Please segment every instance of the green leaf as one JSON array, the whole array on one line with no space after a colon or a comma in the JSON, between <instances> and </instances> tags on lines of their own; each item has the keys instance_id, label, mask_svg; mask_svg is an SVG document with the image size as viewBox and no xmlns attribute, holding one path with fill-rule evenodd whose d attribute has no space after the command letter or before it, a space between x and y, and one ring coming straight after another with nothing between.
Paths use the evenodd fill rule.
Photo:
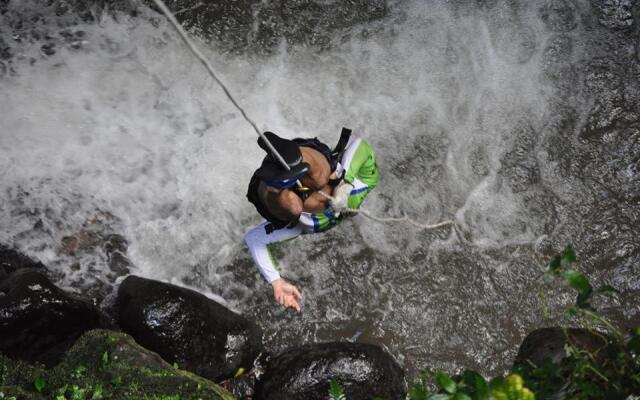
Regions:
<instances>
[{"instance_id":1,"label":"green leaf","mask_svg":"<svg viewBox=\"0 0 640 400\"><path fill-rule=\"evenodd\" d=\"M57 390L57 394L60 395L64 396L67 390L68 386L68 384L65 384L65 385L61 387Z\"/></svg>"},{"instance_id":2,"label":"green leaf","mask_svg":"<svg viewBox=\"0 0 640 400\"><path fill-rule=\"evenodd\" d=\"M426 399L431 400L449 400L451 399L451 395L447 394L432 394Z\"/></svg>"},{"instance_id":3,"label":"green leaf","mask_svg":"<svg viewBox=\"0 0 640 400\"><path fill-rule=\"evenodd\" d=\"M117 387L121 385L123 380L121 376L116 376L111 380L111 384L116 387Z\"/></svg>"},{"instance_id":4,"label":"green leaf","mask_svg":"<svg viewBox=\"0 0 640 400\"><path fill-rule=\"evenodd\" d=\"M332 400L346 400L346 396L344 393L342 386L334 380L330 381L329 395L329 399Z\"/></svg>"},{"instance_id":5,"label":"green leaf","mask_svg":"<svg viewBox=\"0 0 640 400\"><path fill-rule=\"evenodd\" d=\"M87 371L87 369L85 366L79 365L81 366L77 366L73 371L72 370L71 377L75 379L80 379L84 377Z\"/></svg>"},{"instance_id":6,"label":"green leaf","mask_svg":"<svg viewBox=\"0 0 640 400\"><path fill-rule=\"evenodd\" d=\"M427 394L424 388L416 385L410 388L408 393L409 397L410 400L426 400L427 398Z\"/></svg>"},{"instance_id":7,"label":"green leaf","mask_svg":"<svg viewBox=\"0 0 640 400\"><path fill-rule=\"evenodd\" d=\"M106 351L102 354L101 359L101 364L103 369L105 369L108 367L109 363L109 355L107 351Z\"/></svg>"},{"instance_id":8,"label":"green leaf","mask_svg":"<svg viewBox=\"0 0 640 400\"><path fill-rule=\"evenodd\" d=\"M46 386L46 382L44 378L42 376L38 376L35 380L34 382L34 386L36 390L40 393L42 393L42 392Z\"/></svg>"},{"instance_id":9,"label":"green leaf","mask_svg":"<svg viewBox=\"0 0 640 400\"><path fill-rule=\"evenodd\" d=\"M561 262L562 266L566 266L576 261L577 260L576 256L575 251L572 245L567 245L561 254Z\"/></svg>"},{"instance_id":10,"label":"green leaf","mask_svg":"<svg viewBox=\"0 0 640 400\"><path fill-rule=\"evenodd\" d=\"M455 382L446 374L438 369L435 373L435 379L438 385L446 392L451 394L455 393L457 387Z\"/></svg>"},{"instance_id":11,"label":"green leaf","mask_svg":"<svg viewBox=\"0 0 640 400\"><path fill-rule=\"evenodd\" d=\"M500 387L504 384L505 378L500 376L496 376L498 377L494 377L489 383L489 387L490 391L492 391Z\"/></svg>"},{"instance_id":12,"label":"green leaf","mask_svg":"<svg viewBox=\"0 0 640 400\"><path fill-rule=\"evenodd\" d=\"M553 273L558 271L561 265L561 256L557 255L550 260L550 261L547 265L549 271Z\"/></svg>"},{"instance_id":13,"label":"green leaf","mask_svg":"<svg viewBox=\"0 0 640 400\"><path fill-rule=\"evenodd\" d=\"M582 291L592 288L588 280L581 272L569 270L562 273L562 275L567 281L571 287L577 290Z\"/></svg>"},{"instance_id":14,"label":"green leaf","mask_svg":"<svg viewBox=\"0 0 640 400\"><path fill-rule=\"evenodd\" d=\"M626 346L628 350L636 355L636 357L640 356L640 328L636 328L631 331L631 338L628 342Z\"/></svg>"},{"instance_id":15,"label":"green leaf","mask_svg":"<svg viewBox=\"0 0 640 400\"><path fill-rule=\"evenodd\" d=\"M535 396L529 389L525 387L522 377L516 374L511 374L506 378L494 383L492 380L492 395L495 400L535 400Z\"/></svg>"},{"instance_id":16,"label":"green leaf","mask_svg":"<svg viewBox=\"0 0 640 400\"><path fill-rule=\"evenodd\" d=\"M85 389L81 388L77 385L73 385L71 389L72 391L71 396L71 400L85 400Z\"/></svg>"},{"instance_id":17,"label":"green leaf","mask_svg":"<svg viewBox=\"0 0 640 400\"><path fill-rule=\"evenodd\" d=\"M457 392L452 398L452 400L472 400L472 398L468 395L463 393Z\"/></svg>"},{"instance_id":18,"label":"green leaf","mask_svg":"<svg viewBox=\"0 0 640 400\"><path fill-rule=\"evenodd\" d=\"M420 375L418 380L414 381L409 389L408 395L410 400L427 400L426 377L426 372L421 370Z\"/></svg>"},{"instance_id":19,"label":"green leaf","mask_svg":"<svg viewBox=\"0 0 640 400\"><path fill-rule=\"evenodd\" d=\"M99 383L97 384L96 384L91 400L98 400L102 399L103 389L102 385Z\"/></svg>"},{"instance_id":20,"label":"green leaf","mask_svg":"<svg viewBox=\"0 0 640 400\"><path fill-rule=\"evenodd\" d=\"M590 286L586 289L581 291L578 295L576 299L576 306L583 309L590 309L591 307L588 301L590 298L593 292L591 287Z\"/></svg>"},{"instance_id":21,"label":"green leaf","mask_svg":"<svg viewBox=\"0 0 640 400\"><path fill-rule=\"evenodd\" d=\"M567 307L564 312L565 317L569 318L577 315L579 311L578 310L576 307Z\"/></svg>"},{"instance_id":22,"label":"green leaf","mask_svg":"<svg viewBox=\"0 0 640 400\"><path fill-rule=\"evenodd\" d=\"M472 395L473 400L487 400L489 396L489 392L488 385L486 381L481 375L474 371L465 371L462 375L462 381L466 388L468 389L464 391Z\"/></svg>"}]
</instances>

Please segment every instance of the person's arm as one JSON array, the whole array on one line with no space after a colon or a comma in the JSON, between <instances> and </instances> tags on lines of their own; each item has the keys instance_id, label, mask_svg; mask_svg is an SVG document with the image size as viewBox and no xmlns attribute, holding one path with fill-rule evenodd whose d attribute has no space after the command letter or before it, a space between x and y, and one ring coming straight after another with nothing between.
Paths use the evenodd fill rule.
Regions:
<instances>
[{"instance_id":1,"label":"person's arm","mask_svg":"<svg viewBox=\"0 0 640 400\"><path fill-rule=\"evenodd\" d=\"M379 174L374 151L368 143L363 138L354 138L347 148L342 158L341 163L344 169L344 181L354 186L349 193L348 204L348 208L358 209L365 198L377 185L379 181Z\"/></svg>"},{"instance_id":2,"label":"person's arm","mask_svg":"<svg viewBox=\"0 0 640 400\"><path fill-rule=\"evenodd\" d=\"M266 221L252 229L245 235L245 241L248 247L253 260L263 276L272 286L274 291L274 296L277 302L287 307L292 307L300 312L300 305L301 295L297 288L280 277L276 261L270 250L270 246L280 242L290 240L300 235L303 231L298 227L279 229L267 234L265 227L270 223Z\"/></svg>"}]
</instances>

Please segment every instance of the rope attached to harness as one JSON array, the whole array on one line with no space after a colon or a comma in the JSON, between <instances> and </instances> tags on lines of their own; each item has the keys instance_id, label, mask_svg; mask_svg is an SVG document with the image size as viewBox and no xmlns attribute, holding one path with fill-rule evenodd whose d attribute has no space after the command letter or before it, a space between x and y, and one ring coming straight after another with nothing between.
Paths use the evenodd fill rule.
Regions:
<instances>
[{"instance_id":1,"label":"rope attached to harness","mask_svg":"<svg viewBox=\"0 0 640 400\"><path fill-rule=\"evenodd\" d=\"M242 116L252 127L258 135L262 138L269 148L272 153L287 171L290 170L290 167L269 141L234 98L226 86L217 76L212 66L202 53L195 46L191 41L187 34L171 12L161 0L153 0L155 4L163 13L179 34L186 45L205 67L211 76L222 89L229 100L238 110ZM455 226L454 222L449 220L434 224L422 224L406 216L396 218L396 217L383 218L372 215L368 211L360 209L347 209L346 212L361 214L370 219L381 223L398 222L407 222L421 229L433 229L452 224ZM333 197L321 191L317 191L322 195L329 200L333 200ZM298 179L297 184L299 188L305 188Z\"/></svg>"}]
</instances>

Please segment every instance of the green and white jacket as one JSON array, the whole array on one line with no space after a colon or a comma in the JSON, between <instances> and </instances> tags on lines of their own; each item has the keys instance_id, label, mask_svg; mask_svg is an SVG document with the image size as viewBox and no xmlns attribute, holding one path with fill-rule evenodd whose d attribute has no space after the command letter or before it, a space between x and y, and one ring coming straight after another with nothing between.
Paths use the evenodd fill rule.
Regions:
<instances>
[{"instance_id":1,"label":"green and white jacket","mask_svg":"<svg viewBox=\"0 0 640 400\"><path fill-rule=\"evenodd\" d=\"M348 217L350 213L341 213L339 217L335 216L333 209L329 206L321 213L311 213L303 212L295 226L279 229L267 234L265 227L269 222L265 221L252 229L245 235L245 240L254 261L262 274L268 282L272 282L280 277L275 260L270 250L271 246L277 243L290 240L302 234L323 232L335 226ZM364 139L352 136L344 151L341 161L336 168L338 176L343 174L343 180L354 186L348 198L348 208L358 209L368 194L378 185L379 175L374 152L371 147Z\"/></svg>"}]
</instances>

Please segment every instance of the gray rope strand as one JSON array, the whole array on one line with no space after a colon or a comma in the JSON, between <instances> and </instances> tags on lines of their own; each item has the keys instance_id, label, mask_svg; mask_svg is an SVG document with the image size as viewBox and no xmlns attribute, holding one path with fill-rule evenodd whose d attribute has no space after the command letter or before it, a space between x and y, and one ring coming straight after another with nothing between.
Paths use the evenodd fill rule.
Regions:
<instances>
[{"instance_id":1,"label":"gray rope strand","mask_svg":"<svg viewBox=\"0 0 640 400\"><path fill-rule=\"evenodd\" d=\"M155 4L163 13L179 34L184 42L192 52L206 68L211 76L222 89L227 97L237 109L248 123L252 126L255 131L264 141L272 153L287 171L291 169L283 158L266 137L258 128L256 124L250 119L245 111L234 98L226 86L217 76L212 66L206 58L191 41L187 34L171 12L161 0L153 0ZM434 229L454 223L453 221L446 221L431 225L427 224L422 224L406 216L395 218L383 218L375 216L365 210L359 209L347 209L346 212L359 213L372 220L383 223L394 222L407 222L421 229ZM334 201L333 197L321 191L317 192L329 200ZM298 179L297 186L302 187L301 183Z\"/></svg>"},{"instance_id":2,"label":"gray rope strand","mask_svg":"<svg viewBox=\"0 0 640 400\"><path fill-rule=\"evenodd\" d=\"M250 119L245 111L238 103L232 95L225 84L218 78L212 66L206 58L194 44L192 43L187 34L171 12L161 0L154 0L155 4L163 13L179 34L184 42L205 67L216 82L223 90L227 97L238 110L246 121L252 126L255 131L265 142L273 154L283 166L286 170L290 170L290 167L269 141L258 128L256 124ZM301 186L300 182L297 183Z\"/></svg>"},{"instance_id":3,"label":"gray rope strand","mask_svg":"<svg viewBox=\"0 0 640 400\"><path fill-rule=\"evenodd\" d=\"M384 218L375 216L371 214L367 211L362 209L356 209L348 208L347 211L348 212L361 214L370 219L381 223L398 222L407 222L415 226L420 229L429 229L427 230L436 229L445 226L449 225L454 224L454 221L448 220L443 221L435 224L423 224L416 221L410 218L405 214L403 212L403 217L392 217Z\"/></svg>"},{"instance_id":4,"label":"gray rope strand","mask_svg":"<svg viewBox=\"0 0 640 400\"><path fill-rule=\"evenodd\" d=\"M158 8L162 11L169 21L178 32L185 43L207 69L210 74L222 89L228 98L232 103L240 112L246 121L251 124L251 125L258 135L262 135L257 126L248 116L244 110L235 100L226 86L217 76L212 66L200 51L199 49L195 47L182 27L171 12L161 0L154 0L154 2Z\"/></svg>"}]
</instances>

